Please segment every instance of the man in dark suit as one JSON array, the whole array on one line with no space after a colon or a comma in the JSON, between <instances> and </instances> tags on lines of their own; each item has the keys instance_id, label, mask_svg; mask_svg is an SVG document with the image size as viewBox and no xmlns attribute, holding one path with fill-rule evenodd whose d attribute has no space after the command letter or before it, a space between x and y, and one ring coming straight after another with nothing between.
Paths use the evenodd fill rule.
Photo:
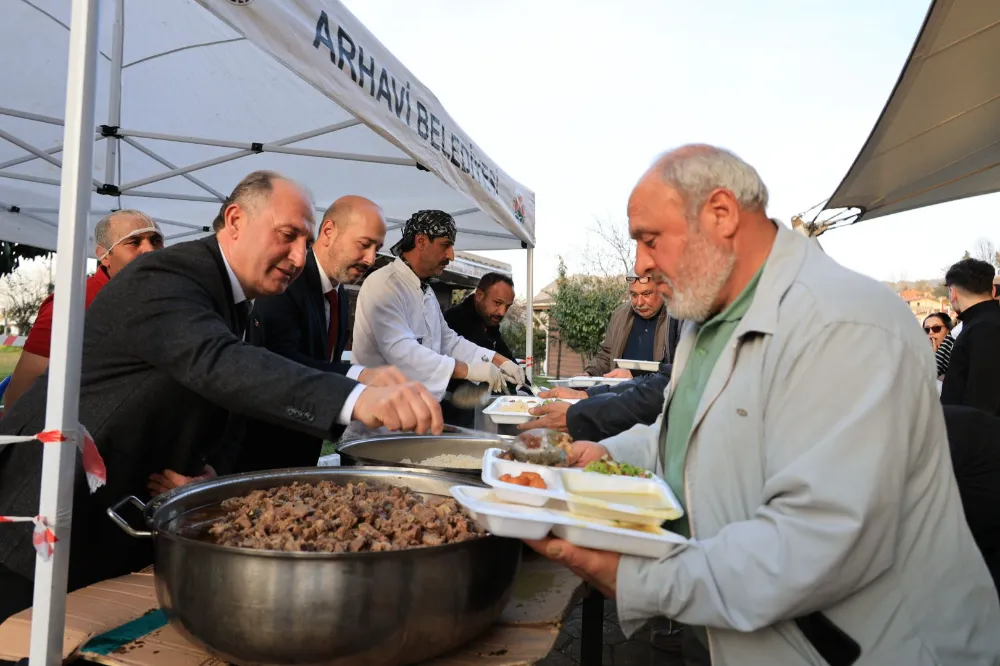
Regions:
<instances>
[{"instance_id":1,"label":"man in dark suit","mask_svg":"<svg viewBox=\"0 0 1000 666\"><path fill-rule=\"evenodd\" d=\"M357 282L374 264L377 253L384 243L386 225L381 209L371 201L358 196L345 196L333 203L323 216L315 245L307 255L304 272L284 293L259 299L255 302L249 341L306 366L347 376L368 385L382 385L406 382L405 378L395 367L368 368L340 361L347 339L348 303L343 284ZM236 471L242 472L316 465L323 440L305 433L296 432L279 425L237 418L240 444Z\"/></svg>"},{"instance_id":2,"label":"man in dark suit","mask_svg":"<svg viewBox=\"0 0 1000 666\"><path fill-rule=\"evenodd\" d=\"M443 426L438 404L419 383L369 388L341 375L309 368L242 341L252 299L280 293L301 273L313 235L312 202L300 187L272 172L255 172L242 181L222 206L217 234L140 257L124 269L95 299L85 318L79 412L81 423L92 433L107 467L107 485L90 495L81 466L77 466L70 544L69 590L137 570L151 561L150 544L128 538L105 516L106 507L127 495L144 495L149 475L167 468L188 476L202 473L214 454L230 412L257 417L321 438L354 418L371 427L440 432ZM35 515L38 510L42 461L40 442L13 444L0 451L0 515ZM17 524L0 529L0 590L23 590L24 579L33 580L36 556L31 541L31 527ZM0 422L1 434L32 434L43 429L48 377L43 375ZM9 599L5 611L18 610ZM20 601L30 606L30 594Z\"/></svg>"}]
</instances>

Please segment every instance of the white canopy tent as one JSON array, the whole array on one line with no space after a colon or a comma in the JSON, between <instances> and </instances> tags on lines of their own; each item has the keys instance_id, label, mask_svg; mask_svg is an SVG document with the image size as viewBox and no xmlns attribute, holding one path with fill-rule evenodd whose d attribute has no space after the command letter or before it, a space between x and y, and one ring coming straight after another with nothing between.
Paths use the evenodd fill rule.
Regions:
<instances>
[{"instance_id":1,"label":"white canopy tent","mask_svg":"<svg viewBox=\"0 0 1000 666\"><path fill-rule=\"evenodd\" d=\"M391 226L387 244L397 240L402 223L417 209L436 208L451 212L459 226L457 250L527 249L528 312L533 291L534 194L505 174L460 128L431 93L337 0L170 0L5 0L0 7L0 90L0 239L56 250L60 253L46 428L64 431L71 441L46 447L40 513L60 538L51 560L37 562L31 665L60 663L65 591L79 380L85 257L93 254L93 225L112 209L140 208L161 222L168 244L206 234L225 194L250 170L279 170L312 190L319 211L343 193L367 196L381 205Z\"/></svg>"},{"instance_id":2,"label":"white canopy tent","mask_svg":"<svg viewBox=\"0 0 1000 666\"><path fill-rule=\"evenodd\" d=\"M1000 54L1000 4L991 0L935 0L893 91L869 137L852 166L825 207L824 222L814 225L813 234L829 228L959 199L1000 191L1000 70L995 64Z\"/></svg>"}]
</instances>

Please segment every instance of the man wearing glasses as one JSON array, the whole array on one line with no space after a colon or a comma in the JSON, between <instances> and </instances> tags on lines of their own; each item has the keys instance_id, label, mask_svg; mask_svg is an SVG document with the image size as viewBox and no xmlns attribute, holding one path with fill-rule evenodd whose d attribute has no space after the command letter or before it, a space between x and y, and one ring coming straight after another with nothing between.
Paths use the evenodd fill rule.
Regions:
<instances>
[{"instance_id":1,"label":"man wearing glasses","mask_svg":"<svg viewBox=\"0 0 1000 666\"><path fill-rule=\"evenodd\" d=\"M670 362L668 350L671 346L667 311L650 277L639 277L631 273L626 279L630 300L615 310L610 320L607 331L599 352L583 371L587 376L598 376L632 378L631 371L614 367L614 359Z\"/></svg>"}]
</instances>

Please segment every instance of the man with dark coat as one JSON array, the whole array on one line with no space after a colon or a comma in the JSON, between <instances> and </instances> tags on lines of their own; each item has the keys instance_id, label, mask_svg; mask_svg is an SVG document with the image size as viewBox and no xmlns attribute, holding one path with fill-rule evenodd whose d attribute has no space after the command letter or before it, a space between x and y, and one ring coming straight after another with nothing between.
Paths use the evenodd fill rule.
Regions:
<instances>
[{"instance_id":1,"label":"man with dark coat","mask_svg":"<svg viewBox=\"0 0 1000 666\"><path fill-rule=\"evenodd\" d=\"M970 407L943 405L951 458L967 523L992 575L995 585L1000 589L1000 486L1000 418Z\"/></svg>"},{"instance_id":2,"label":"man with dark coat","mask_svg":"<svg viewBox=\"0 0 1000 666\"><path fill-rule=\"evenodd\" d=\"M346 377L309 368L242 341L254 298L280 293L301 273L313 234L312 202L299 186L272 172L256 172L243 179L220 209L223 222L214 236L178 245L136 259L98 294L85 318L79 409L80 422L91 432L107 467L107 485L90 495L81 465L77 466L70 540L69 591L140 569L151 562L150 543L130 539L107 518L106 508L126 496L144 496L150 474L167 469L189 476L212 473L209 467L230 412L253 416L321 437L355 418L370 427L441 432L440 407L421 385L411 383L382 388L366 387ZM32 516L38 512L43 447L38 441L10 445L0 450L0 515ZM0 528L0 589L5 615L30 605L35 560L30 523ZM43 375L0 422L0 434L30 435L43 429L48 377Z\"/></svg>"},{"instance_id":3,"label":"man with dark coat","mask_svg":"<svg viewBox=\"0 0 1000 666\"><path fill-rule=\"evenodd\" d=\"M952 266L946 273L945 284L948 288L951 302L962 325L961 334L956 337L942 386L941 399L943 404L970 406L994 415L1000 415L1000 306L994 298L993 282L995 271L991 264L977 259L965 259Z\"/></svg>"},{"instance_id":4,"label":"man with dark coat","mask_svg":"<svg viewBox=\"0 0 1000 666\"><path fill-rule=\"evenodd\" d=\"M497 353L509 359L515 358L502 336L500 330L500 324L515 301L514 284L510 277L492 271L481 278L474 293L444 313L445 322L457 334L481 347L492 349Z\"/></svg>"},{"instance_id":5,"label":"man with dark coat","mask_svg":"<svg viewBox=\"0 0 1000 666\"><path fill-rule=\"evenodd\" d=\"M346 376L374 387L406 382L405 378L395 367L366 368L341 361L348 333L348 304L344 285L358 281L372 267L385 238L386 227L381 208L367 199L356 196L345 196L334 202L324 214L315 244L307 254L303 274L283 293L261 298L255 302L248 341L309 367ZM236 471L241 472L317 465L323 439L275 424L235 417L231 436L239 442ZM340 433L334 432L331 439L336 439Z\"/></svg>"}]
</instances>

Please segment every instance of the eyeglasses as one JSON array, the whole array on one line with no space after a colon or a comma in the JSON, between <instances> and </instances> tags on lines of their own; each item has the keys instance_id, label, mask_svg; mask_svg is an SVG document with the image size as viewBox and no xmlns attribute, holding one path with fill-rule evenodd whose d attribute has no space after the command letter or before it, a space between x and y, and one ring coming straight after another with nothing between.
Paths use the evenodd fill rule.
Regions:
<instances>
[{"instance_id":1,"label":"eyeglasses","mask_svg":"<svg viewBox=\"0 0 1000 666\"><path fill-rule=\"evenodd\" d=\"M652 279L650 276L636 277L629 276L631 277L626 277L626 282L629 284L637 283L641 284L645 284L651 281Z\"/></svg>"},{"instance_id":2,"label":"eyeglasses","mask_svg":"<svg viewBox=\"0 0 1000 666\"><path fill-rule=\"evenodd\" d=\"M932 334L930 333L936 334L940 333L943 328L943 325L934 325L930 326L926 326L922 328L926 334Z\"/></svg>"}]
</instances>

